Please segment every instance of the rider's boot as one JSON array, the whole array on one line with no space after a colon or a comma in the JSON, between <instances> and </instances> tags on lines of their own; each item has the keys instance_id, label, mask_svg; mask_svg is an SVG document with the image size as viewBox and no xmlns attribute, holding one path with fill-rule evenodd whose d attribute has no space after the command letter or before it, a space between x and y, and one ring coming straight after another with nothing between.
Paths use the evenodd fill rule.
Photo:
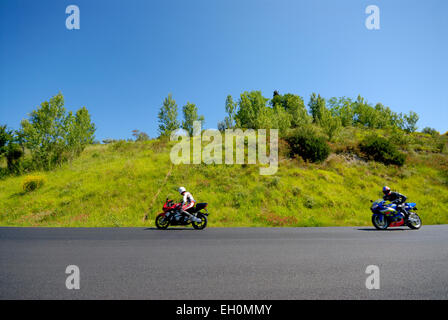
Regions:
<instances>
[{"instance_id":1,"label":"rider's boot","mask_svg":"<svg viewBox=\"0 0 448 320\"><path fill-rule=\"evenodd\" d=\"M409 215L409 213L403 208L401 206L399 211L405 221L408 219Z\"/></svg>"}]
</instances>

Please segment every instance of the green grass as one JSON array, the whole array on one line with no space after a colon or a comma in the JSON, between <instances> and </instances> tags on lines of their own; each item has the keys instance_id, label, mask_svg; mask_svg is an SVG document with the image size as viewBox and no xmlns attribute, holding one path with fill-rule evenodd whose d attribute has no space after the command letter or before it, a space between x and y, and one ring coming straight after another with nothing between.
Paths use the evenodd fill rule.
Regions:
<instances>
[{"instance_id":1,"label":"green grass","mask_svg":"<svg viewBox=\"0 0 448 320\"><path fill-rule=\"evenodd\" d=\"M347 159L344 153L331 155L323 164L307 164L295 159L282 158L276 176L261 176L256 165L171 165L169 157L170 145L156 140L138 143L121 142L111 145L94 145L87 148L79 158L55 170L47 172L33 172L32 175L42 175L45 179L44 185L34 191L24 192L22 186L25 176L13 176L0 180L0 226L102 227L153 226L156 213L160 212L166 197L178 200L177 186L186 186L198 202L209 202L209 227L313 226L361 226L370 225L370 199L379 199L381 187L387 185L408 196L409 200L418 203L424 224L448 224L448 155L427 150L429 144L422 144L427 149L417 152L407 149L408 163L402 168L375 163ZM355 139L359 140L363 138L362 130L347 128L332 146L338 153ZM414 145L419 138L412 137ZM148 214L148 220L142 219Z\"/></svg>"}]
</instances>

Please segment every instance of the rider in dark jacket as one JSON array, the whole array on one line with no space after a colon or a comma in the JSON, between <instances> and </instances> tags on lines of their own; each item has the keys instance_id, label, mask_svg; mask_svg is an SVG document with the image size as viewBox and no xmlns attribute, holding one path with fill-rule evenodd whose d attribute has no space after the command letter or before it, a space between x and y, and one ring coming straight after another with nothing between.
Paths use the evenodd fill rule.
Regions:
<instances>
[{"instance_id":1,"label":"rider in dark jacket","mask_svg":"<svg viewBox=\"0 0 448 320\"><path fill-rule=\"evenodd\" d=\"M386 186L384 188L383 186L383 191L384 195L383 200L388 201L389 201L396 204L400 204L404 203L407 199L407 197L397 192L392 192L390 188Z\"/></svg>"},{"instance_id":2,"label":"rider in dark jacket","mask_svg":"<svg viewBox=\"0 0 448 320\"><path fill-rule=\"evenodd\" d=\"M407 197L397 192L392 192L390 188L388 186L384 186L383 189L384 197L383 195L383 200L385 201L389 201L392 203L397 204L397 208L401 213L406 214L406 212L403 208L403 205L407 199Z\"/></svg>"}]
</instances>

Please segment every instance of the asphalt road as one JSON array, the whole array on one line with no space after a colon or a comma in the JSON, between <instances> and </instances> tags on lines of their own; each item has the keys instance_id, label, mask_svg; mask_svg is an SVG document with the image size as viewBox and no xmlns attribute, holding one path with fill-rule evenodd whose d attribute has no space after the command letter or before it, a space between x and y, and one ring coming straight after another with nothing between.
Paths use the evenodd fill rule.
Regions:
<instances>
[{"instance_id":1,"label":"asphalt road","mask_svg":"<svg viewBox=\"0 0 448 320\"><path fill-rule=\"evenodd\" d=\"M421 230L415 231L404 228L387 231L377 231L368 227L314 228L211 228L202 231L172 229L162 231L146 228L69 229L65 228L0 228L0 299L7 299L448 299L448 225L440 226L423 226ZM367 276L365 268L369 265L378 265L380 272L380 290L368 290L365 284ZM67 275L65 271L68 265L77 265L80 270L80 290L68 290L65 284Z\"/></svg>"}]
</instances>

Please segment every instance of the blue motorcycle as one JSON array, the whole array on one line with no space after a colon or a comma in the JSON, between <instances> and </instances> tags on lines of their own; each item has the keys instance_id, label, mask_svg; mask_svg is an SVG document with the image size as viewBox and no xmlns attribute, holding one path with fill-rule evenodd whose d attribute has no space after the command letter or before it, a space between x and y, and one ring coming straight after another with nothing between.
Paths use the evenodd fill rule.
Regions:
<instances>
[{"instance_id":1,"label":"blue motorcycle","mask_svg":"<svg viewBox=\"0 0 448 320\"><path fill-rule=\"evenodd\" d=\"M415 212L417 209L416 203L404 203L401 207L401 211L396 204L388 203L382 199L372 202L371 210L373 214L372 217L372 222L375 228L379 230L384 230L390 227L394 227L407 226L412 229L418 229L422 226L422 222L420 217Z\"/></svg>"}]
</instances>

